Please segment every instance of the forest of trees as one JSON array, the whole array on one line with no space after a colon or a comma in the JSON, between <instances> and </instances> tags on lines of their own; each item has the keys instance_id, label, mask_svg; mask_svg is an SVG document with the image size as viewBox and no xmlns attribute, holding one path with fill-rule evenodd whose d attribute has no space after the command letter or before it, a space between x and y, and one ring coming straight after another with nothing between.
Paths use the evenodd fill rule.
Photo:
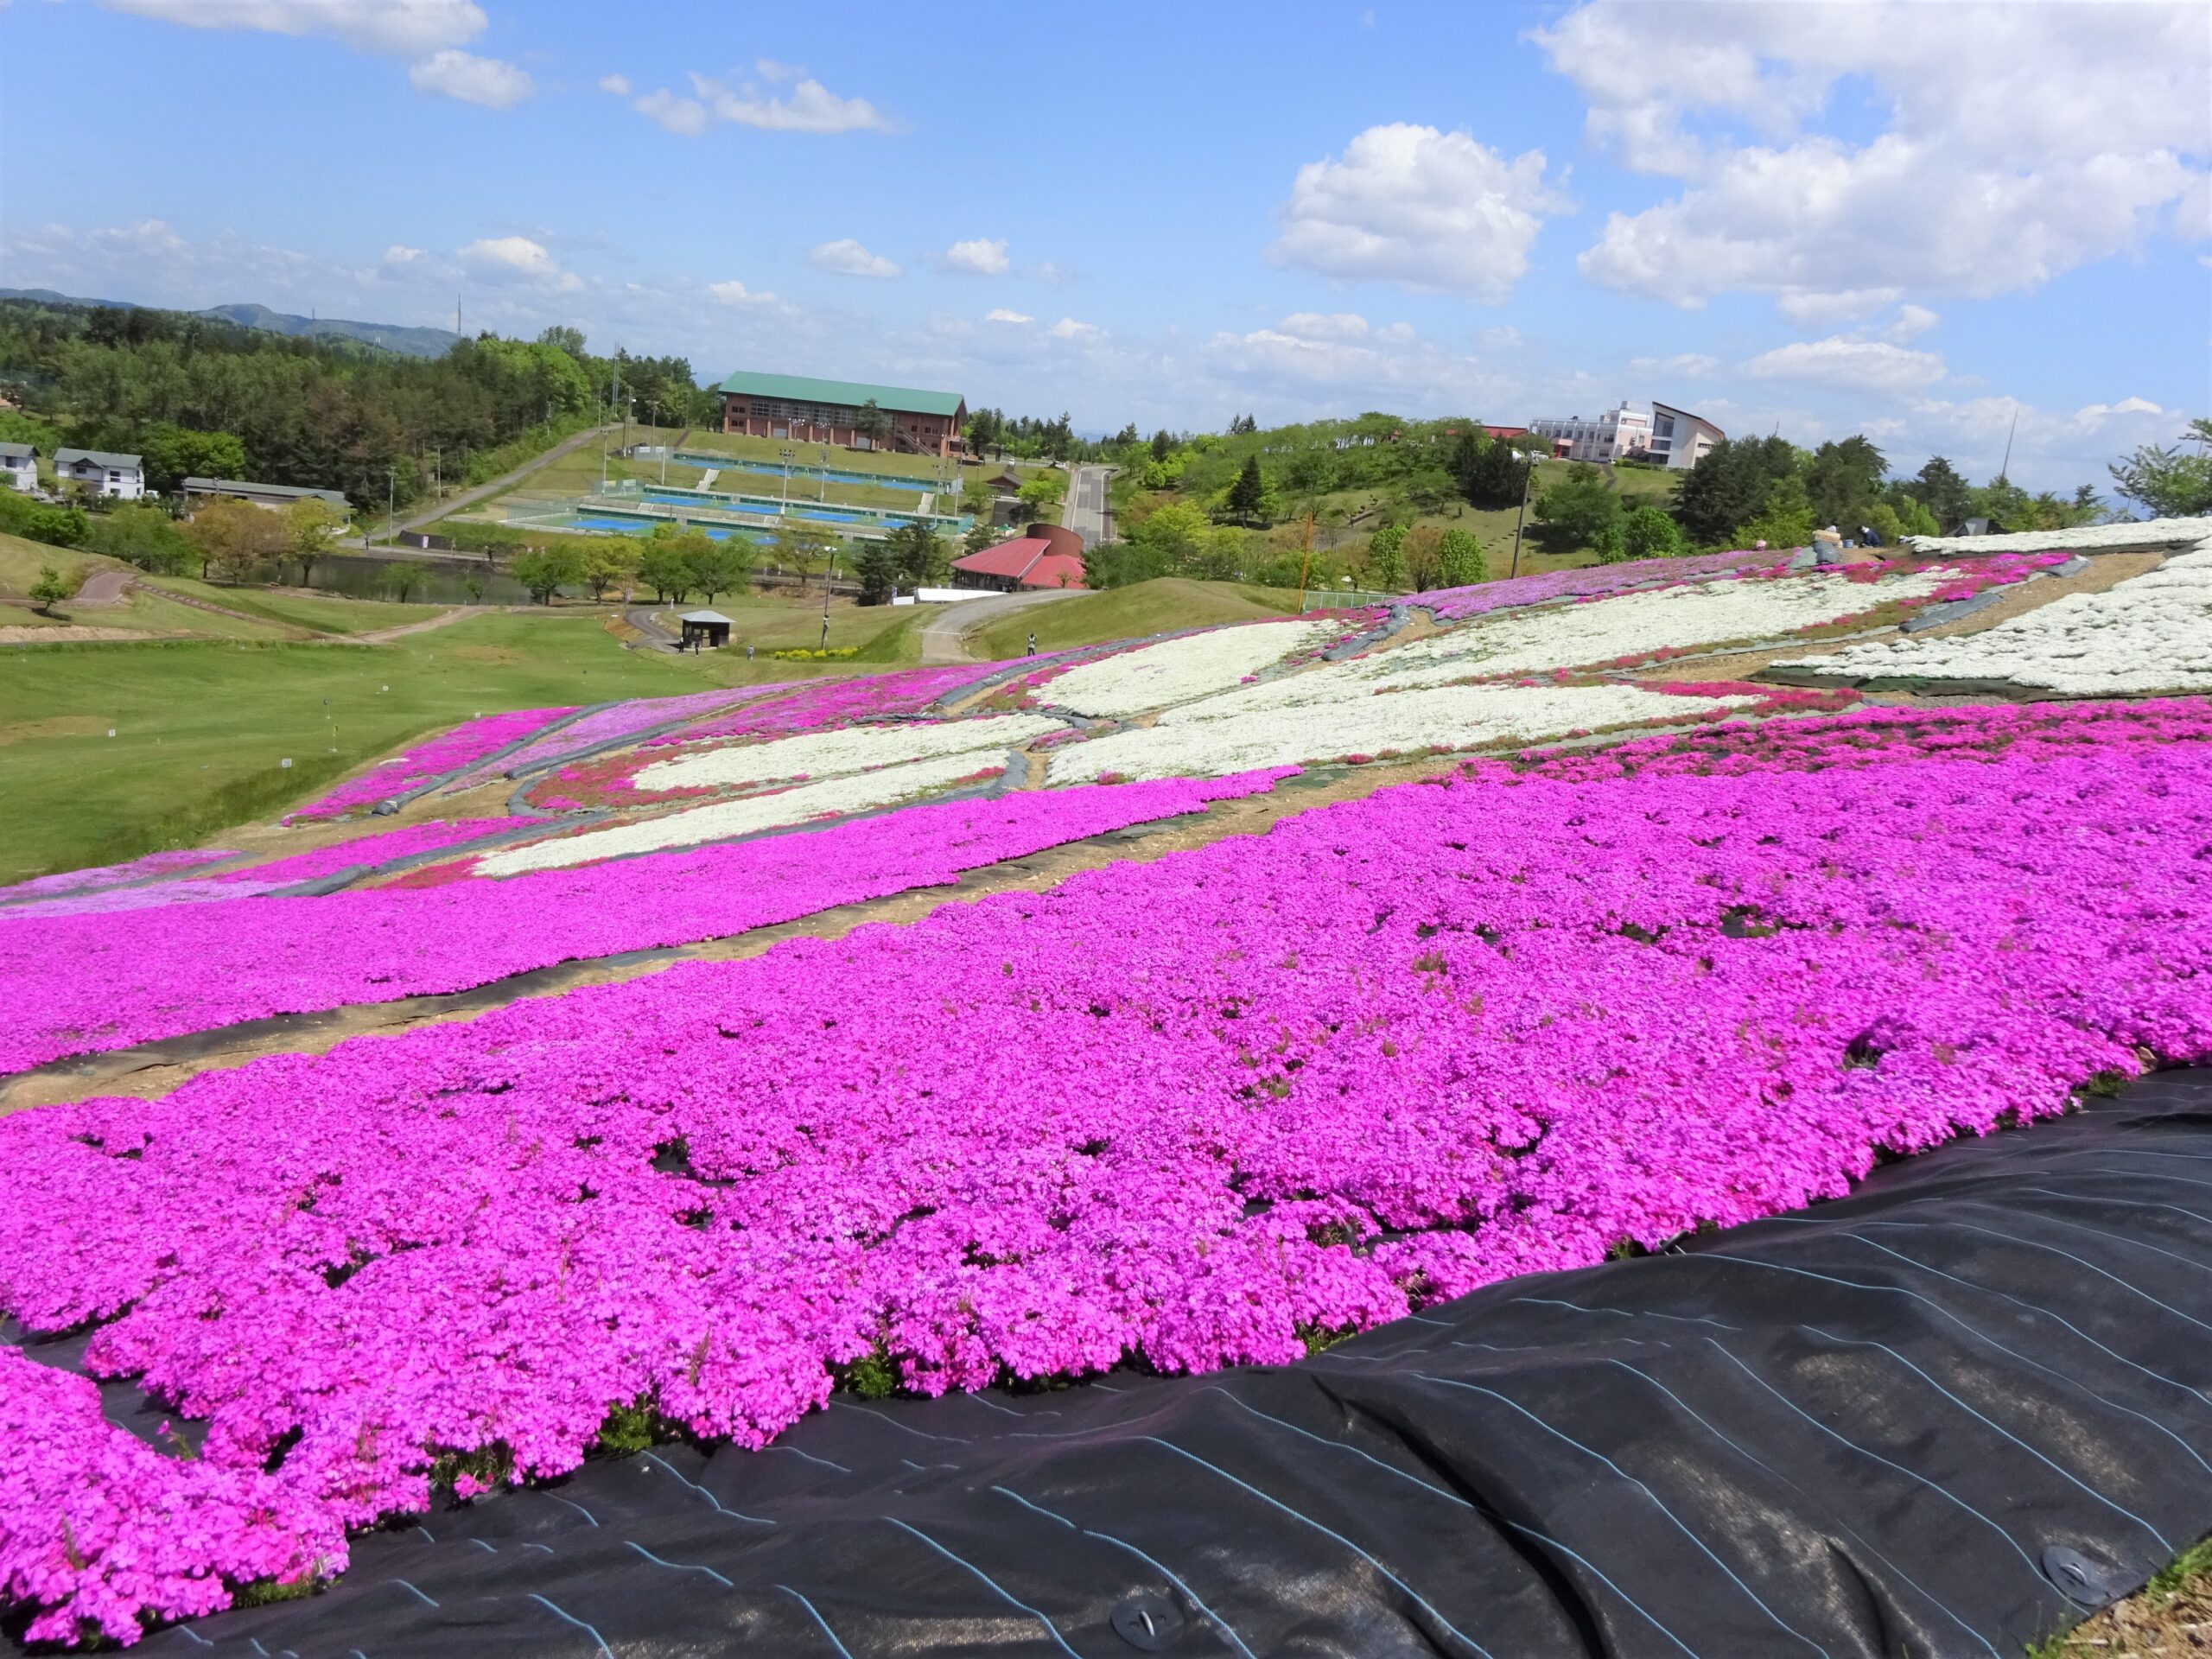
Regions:
<instances>
[{"instance_id":1,"label":"forest of trees","mask_svg":"<svg viewBox=\"0 0 2212 1659\"><path fill-rule=\"evenodd\" d=\"M2064 529L2111 515L2094 486L2031 494L2001 475L1976 486L1940 455L1907 476L1894 475L1882 450L1861 434L1803 448L1777 436L1721 442L1659 494L1624 492L1618 477L1597 466L1528 461L1545 446L1534 438L1493 439L1471 419L1419 422L1375 411L1352 419L1260 429L1250 416L1236 416L1227 435L1122 434L1093 448L1119 467L1113 495L1121 541L1093 550L1086 561L1086 582L1104 588L1165 575L1326 585L1347 577L1386 592L1479 579L1463 573L1496 562L1465 528L1433 520L1472 509L1515 508L1528 487L1529 544L1561 556L1586 550L1602 562L1662 556L1707 548L1803 545L1817 527L1834 524L1849 537L1871 529L1886 543L1906 535L1955 533L1973 518L2005 530ZM2143 449L2111 469L2120 495L2152 512L2212 512L2212 423L2198 422L2182 437L2188 448ZM1319 551L1308 561L1304 534L1310 517Z\"/></svg>"},{"instance_id":2,"label":"forest of trees","mask_svg":"<svg viewBox=\"0 0 2212 1659\"><path fill-rule=\"evenodd\" d=\"M715 417L717 399L697 386L685 359L593 356L577 330L553 327L531 342L484 334L460 341L438 359L404 356L349 340L284 336L184 313L0 301L0 388L20 410L0 412L0 436L143 454L151 486L167 493L190 473L339 489L363 509L419 499L435 469L446 482L480 482L566 434L607 416L615 386L634 416L646 416L658 398L664 420L684 423Z\"/></svg>"}]
</instances>

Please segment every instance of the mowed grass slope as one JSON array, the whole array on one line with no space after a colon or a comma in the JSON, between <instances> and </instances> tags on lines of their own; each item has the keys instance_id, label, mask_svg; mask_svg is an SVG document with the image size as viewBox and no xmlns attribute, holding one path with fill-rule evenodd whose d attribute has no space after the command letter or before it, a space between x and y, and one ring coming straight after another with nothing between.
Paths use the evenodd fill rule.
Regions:
<instances>
[{"instance_id":1,"label":"mowed grass slope","mask_svg":"<svg viewBox=\"0 0 2212 1659\"><path fill-rule=\"evenodd\" d=\"M40 645L0 649L0 882L204 842L228 827L301 804L363 764L479 713L658 695L874 669L744 659L742 650L684 656L626 650L599 613L557 610L537 613L492 613L385 645L213 640ZM757 643L813 646L819 634L819 610L725 600L719 607L746 620ZM896 647L913 629L912 609L860 611L833 608L831 643Z\"/></svg>"},{"instance_id":2,"label":"mowed grass slope","mask_svg":"<svg viewBox=\"0 0 2212 1659\"><path fill-rule=\"evenodd\" d=\"M226 586L181 577L145 578L148 585L285 626L341 635L375 631L429 620L448 608L442 606L362 600L275 588Z\"/></svg>"},{"instance_id":3,"label":"mowed grass slope","mask_svg":"<svg viewBox=\"0 0 2212 1659\"><path fill-rule=\"evenodd\" d=\"M970 644L983 656L997 659L1021 656L1033 631L1040 653L1153 633L1297 613L1299 599L1295 592L1243 584L1166 577L1075 598L1058 600L1019 610L970 635Z\"/></svg>"}]
</instances>

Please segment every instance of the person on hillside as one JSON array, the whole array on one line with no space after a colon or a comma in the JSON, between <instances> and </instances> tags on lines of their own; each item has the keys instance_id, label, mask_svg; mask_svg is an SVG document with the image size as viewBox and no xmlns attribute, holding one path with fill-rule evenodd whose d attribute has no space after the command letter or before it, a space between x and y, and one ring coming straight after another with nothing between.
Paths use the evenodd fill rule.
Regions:
<instances>
[{"instance_id":1,"label":"person on hillside","mask_svg":"<svg viewBox=\"0 0 2212 1659\"><path fill-rule=\"evenodd\" d=\"M1033 630L1027 636L1027 655L1036 655L1037 646L1036 637Z\"/></svg>"},{"instance_id":2,"label":"person on hillside","mask_svg":"<svg viewBox=\"0 0 2212 1659\"><path fill-rule=\"evenodd\" d=\"M1832 524L1815 532L1813 541L1816 565L1822 566L1840 565L1844 563L1842 537L1835 525Z\"/></svg>"},{"instance_id":3,"label":"person on hillside","mask_svg":"<svg viewBox=\"0 0 2212 1659\"><path fill-rule=\"evenodd\" d=\"M1870 548L1877 548L1885 545L1878 532L1870 526L1862 525L1859 538L1859 546Z\"/></svg>"}]
</instances>

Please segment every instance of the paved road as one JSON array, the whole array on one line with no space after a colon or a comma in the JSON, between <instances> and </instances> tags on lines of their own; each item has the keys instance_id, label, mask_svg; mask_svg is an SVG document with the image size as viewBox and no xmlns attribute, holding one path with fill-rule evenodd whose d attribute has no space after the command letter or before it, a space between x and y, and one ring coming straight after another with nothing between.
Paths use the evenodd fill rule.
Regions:
<instances>
[{"instance_id":1,"label":"paved road","mask_svg":"<svg viewBox=\"0 0 2212 1659\"><path fill-rule=\"evenodd\" d=\"M73 604L84 607L111 607L123 602L137 574L136 570L104 567L95 569L88 575L73 597Z\"/></svg>"},{"instance_id":2,"label":"paved road","mask_svg":"<svg viewBox=\"0 0 2212 1659\"><path fill-rule=\"evenodd\" d=\"M505 474L401 520L392 530L392 533L423 529L436 520L467 508L510 486L552 461L603 437L613 427L601 427L579 433ZM371 534L382 533L379 528L365 529L360 545L367 549Z\"/></svg>"},{"instance_id":3,"label":"paved road","mask_svg":"<svg viewBox=\"0 0 2212 1659\"><path fill-rule=\"evenodd\" d=\"M925 665L946 664L986 660L971 649L967 639L977 629L1010 613L1044 602L1077 595L1084 589L1043 589L999 594L954 603L938 608L919 633L922 660Z\"/></svg>"},{"instance_id":4,"label":"paved road","mask_svg":"<svg viewBox=\"0 0 2212 1659\"><path fill-rule=\"evenodd\" d=\"M1079 466L1071 467L1068 489L1064 502L1063 525L1079 533L1087 547L1096 547L1110 539L1110 516L1107 503L1107 484L1109 468L1103 466Z\"/></svg>"}]
</instances>

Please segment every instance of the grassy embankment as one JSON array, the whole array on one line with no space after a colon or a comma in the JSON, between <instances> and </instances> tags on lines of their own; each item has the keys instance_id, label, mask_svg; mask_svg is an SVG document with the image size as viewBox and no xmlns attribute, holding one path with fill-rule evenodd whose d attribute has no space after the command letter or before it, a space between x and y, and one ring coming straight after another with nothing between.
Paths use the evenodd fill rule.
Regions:
<instances>
[{"instance_id":1,"label":"grassy embankment","mask_svg":"<svg viewBox=\"0 0 2212 1659\"><path fill-rule=\"evenodd\" d=\"M914 658L917 610L832 606L830 645L862 646L865 660L849 664L775 662L769 650L816 645L820 607L750 598L718 601L760 653L748 666L741 650L688 657L623 649L603 609L577 606L526 614L496 611L387 644L365 646L275 639L70 644L0 648L0 791L10 803L0 842L0 882L200 842L234 824L278 812L380 755L481 712L655 695L883 668ZM196 621L225 620L176 607Z\"/></svg>"},{"instance_id":2,"label":"grassy embankment","mask_svg":"<svg viewBox=\"0 0 2212 1659\"><path fill-rule=\"evenodd\" d=\"M1459 502L1419 515L1412 528L1470 531L1484 548L1490 578L1503 577L1510 569L1518 506L1489 509ZM1545 528L1532 517L1527 522L1522 539L1518 571L1522 575L1581 567L1593 563L1594 550L1585 545L1554 550ZM1622 499L1624 508L1667 503L1676 475L1647 467L1600 467ZM1386 499L1381 491L1346 491L1325 498L1325 505L1349 521L1355 514L1372 513ZM1376 522L1371 517L1317 536L1317 544L1351 549L1363 546ZM1538 469L1535 488L1540 493L1546 479L1564 479L1567 463L1547 463Z\"/></svg>"},{"instance_id":3,"label":"grassy embankment","mask_svg":"<svg viewBox=\"0 0 2212 1659\"><path fill-rule=\"evenodd\" d=\"M1040 653L1159 632L1296 613L1296 593L1244 584L1168 577L1021 609L982 628L970 639L976 650L992 658L1019 657L1033 631Z\"/></svg>"}]
</instances>

